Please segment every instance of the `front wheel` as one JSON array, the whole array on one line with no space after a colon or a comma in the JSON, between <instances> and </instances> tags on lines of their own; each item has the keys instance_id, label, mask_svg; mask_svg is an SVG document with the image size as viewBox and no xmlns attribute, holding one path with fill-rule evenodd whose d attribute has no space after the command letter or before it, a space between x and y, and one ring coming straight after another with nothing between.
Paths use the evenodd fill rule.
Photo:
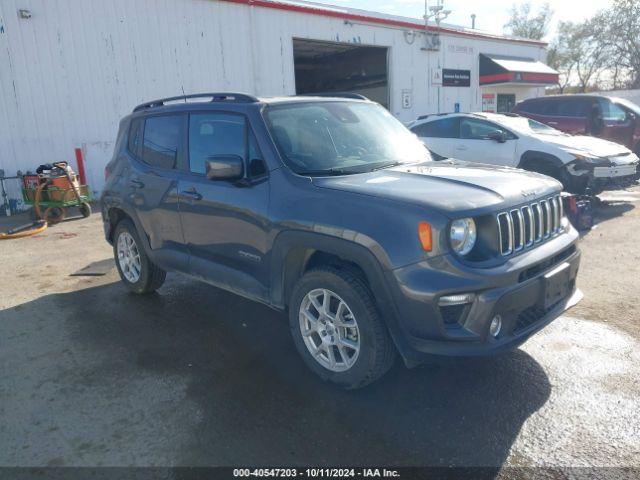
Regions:
<instances>
[{"instance_id":1,"label":"front wheel","mask_svg":"<svg viewBox=\"0 0 640 480\"><path fill-rule=\"evenodd\" d=\"M299 281L294 289L289 307L289 318L290 328L296 348L309 368L325 380L350 389L361 387L376 380L389 370L395 358L395 347L376 309L371 292L362 278L349 270L329 267L309 271Z\"/></svg>"},{"instance_id":2,"label":"front wheel","mask_svg":"<svg viewBox=\"0 0 640 480\"><path fill-rule=\"evenodd\" d=\"M166 272L153 263L146 254L142 245L136 229L133 223L129 219L124 219L118 224L115 232L113 246L115 261L121 279L128 289L137 294L143 294L152 292L158 289L164 283L166 276Z\"/></svg>"}]
</instances>

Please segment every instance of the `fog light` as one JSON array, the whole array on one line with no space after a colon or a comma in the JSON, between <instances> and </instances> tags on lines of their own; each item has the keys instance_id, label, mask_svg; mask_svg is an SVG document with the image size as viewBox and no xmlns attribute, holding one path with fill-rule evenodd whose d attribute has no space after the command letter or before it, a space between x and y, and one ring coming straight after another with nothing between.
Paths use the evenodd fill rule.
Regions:
<instances>
[{"instance_id":1,"label":"fog light","mask_svg":"<svg viewBox=\"0 0 640 480\"><path fill-rule=\"evenodd\" d=\"M502 320L500 315L495 315L497 316L494 316L491 322L489 332L494 338L498 337L499 334L501 330L502 324Z\"/></svg>"},{"instance_id":2,"label":"fog light","mask_svg":"<svg viewBox=\"0 0 640 480\"><path fill-rule=\"evenodd\" d=\"M453 295L440 297L439 302L439 306L449 306L465 304L473 302L474 298L474 294L456 294L458 295Z\"/></svg>"}]
</instances>

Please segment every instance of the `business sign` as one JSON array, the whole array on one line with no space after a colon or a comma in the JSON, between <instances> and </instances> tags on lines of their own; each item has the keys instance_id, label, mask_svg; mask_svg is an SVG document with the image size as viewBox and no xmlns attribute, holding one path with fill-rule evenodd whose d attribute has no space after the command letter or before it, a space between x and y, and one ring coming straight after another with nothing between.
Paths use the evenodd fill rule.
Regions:
<instances>
[{"instance_id":1,"label":"business sign","mask_svg":"<svg viewBox=\"0 0 640 480\"><path fill-rule=\"evenodd\" d=\"M482 112L496 112L496 97L495 93L482 93Z\"/></svg>"},{"instance_id":2,"label":"business sign","mask_svg":"<svg viewBox=\"0 0 640 480\"><path fill-rule=\"evenodd\" d=\"M444 69L442 71L442 86L459 87L470 87L470 77L471 75L470 70Z\"/></svg>"}]
</instances>

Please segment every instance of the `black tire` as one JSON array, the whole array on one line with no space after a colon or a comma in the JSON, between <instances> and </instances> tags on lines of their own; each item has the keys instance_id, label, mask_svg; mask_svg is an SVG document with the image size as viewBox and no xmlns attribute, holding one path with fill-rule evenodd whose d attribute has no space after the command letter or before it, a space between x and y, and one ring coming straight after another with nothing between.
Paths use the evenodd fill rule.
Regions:
<instances>
[{"instance_id":1,"label":"black tire","mask_svg":"<svg viewBox=\"0 0 640 480\"><path fill-rule=\"evenodd\" d=\"M147 294L155 291L163 285L166 277L166 271L160 268L151 261L147 255L141 241L136 228L131 220L127 219L123 219L118 224L115 230L113 244L114 258L118 272L122 281L128 289L137 294ZM139 253L141 269L138 280L134 282L129 281L122 271L118 256L118 242L120 235L127 232L133 239Z\"/></svg>"},{"instance_id":2,"label":"black tire","mask_svg":"<svg viewBox=\"0 0 640 480\"><path fill-rule=\"evenodd\" d=\"M289 323L294 343L307 366L324 380L348 389L360 388L378 379L390 369L396 357L396 349L378 312L370 290L363 279L351 270L327 266L308 271L295 285L289 305ZM301 305L306 295L316 289L327 289L338 295L349 307L357 321L360 340L360 351L354 364L346 371L334 372L319 363L312 355L305 343L302 335L299 318Z\"/></svg>"},{"instance_id":3,"label":"black tire","mask_svg":"<svg viewBox=\"0 0 640 480\"><path fill-rule=\"evenodd\" d=\"M91 207L89 203L83 202L85 203L81 203L78 207L81 214L84 218L88 218L92 213L92 211Z\"/></svg>"}]
</instances>

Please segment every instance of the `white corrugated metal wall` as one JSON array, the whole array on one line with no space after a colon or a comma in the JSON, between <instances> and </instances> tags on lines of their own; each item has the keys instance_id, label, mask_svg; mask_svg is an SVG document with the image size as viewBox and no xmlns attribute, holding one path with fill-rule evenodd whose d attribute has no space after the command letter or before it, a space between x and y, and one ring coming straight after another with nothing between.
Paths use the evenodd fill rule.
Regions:
<instances>
[{"instance_id":1,"label":"white corrugated metal wall","mask_svg":"<svg viewBox=\"0 0 640 480\"><path fill-rule=\"evenodd\" d=\"M111 154L119 120L141 101L182 93L233 90L265 95L295 94L292 42L293 37L357 43L390 47L389 64L391 111L404 121L435 110L439 99L442 109L451 109L454 102L469 110L480 109L480 89L477 85L478 53L506 53L541 58L544 52L540 46L451 35L443 36L441 53L428 53L421 50L422 39L419 35L410 46L405 35L406 29L346 22L340 19L210 0L0 0L0 166L8 175L34 168L41 163L73 159L73 149L80 146L84 152L89 182L97 192L103 184L103 169ZM437 88L430 85L429 67L437 64L438 55L442 67L472 69L472 88ZM402 109L402 89L410 89L413 94L411 109ZM28 9L32 16L28 19L19 18L18 9Z\"/></svg>"}]
</instances>

